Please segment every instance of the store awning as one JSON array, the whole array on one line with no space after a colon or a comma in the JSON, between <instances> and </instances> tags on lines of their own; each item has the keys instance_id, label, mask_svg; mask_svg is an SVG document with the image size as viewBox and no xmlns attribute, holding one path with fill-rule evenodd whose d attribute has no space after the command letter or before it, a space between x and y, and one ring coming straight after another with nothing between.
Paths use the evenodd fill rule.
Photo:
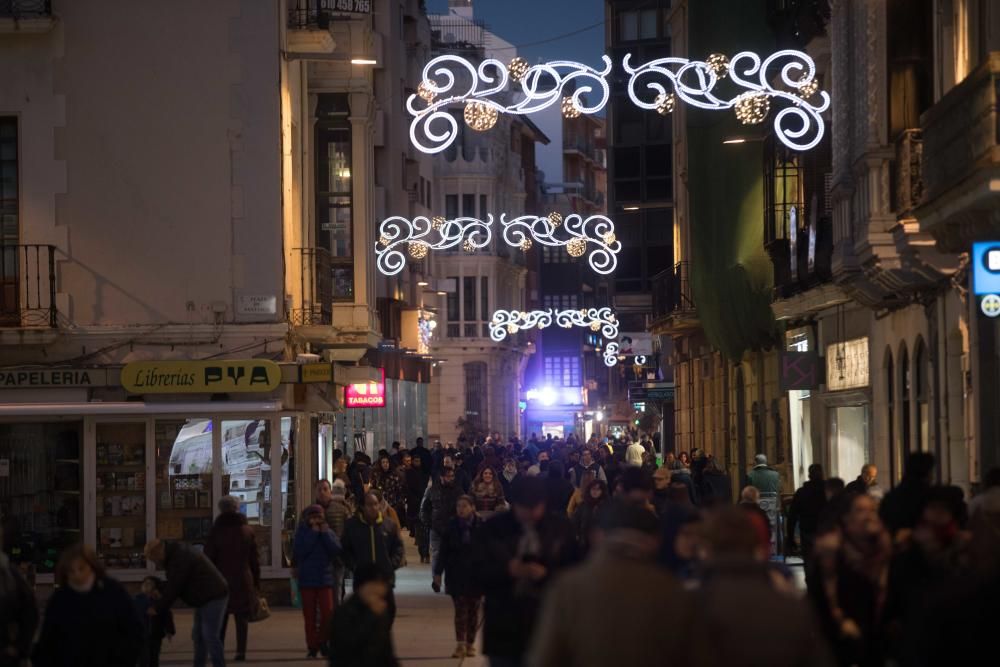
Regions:
<instances>
[{"instance_id":1,"label":"store awning","mask_svg":"<svg viewBox=\"0 0 1000 667\"><path fill-rule=\"evenodd\" d=\"M169 414L190 415L213 414L228 412L257 414L282 411L283 406L281 401L259 401L237 402L230 401L180 402L146 403L148 402L124 402L31 403L12 403L0 404L0 417L25 416L61 416Z\"/></svg>"}]
</instances>

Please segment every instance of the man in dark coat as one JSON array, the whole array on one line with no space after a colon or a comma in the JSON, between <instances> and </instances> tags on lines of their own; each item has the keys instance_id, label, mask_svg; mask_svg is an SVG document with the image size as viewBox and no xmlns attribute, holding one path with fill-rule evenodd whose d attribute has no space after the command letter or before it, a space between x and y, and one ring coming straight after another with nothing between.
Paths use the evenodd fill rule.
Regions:
<instances>
[{"instance_id":1,"label":"man in dark coat","mask_svg":"<svg viewBox=\"0 0 1000 667\"><path fill-rule=\"evenodd\" d=\"M430 450L425 447L423 438L419 436L416 440L416 445L411 451L411 456L414 458L420 458L423 469L429 473L433 468L433 456Z\"/></svg>"},{"instance_id":2,"label":"man in dark coat","mask_svg":"<svg viewBox=\"0 0 1000 667\"><path fill-rule=\"evenodd\" d=\"M934 456L926 452L916 452L909 455L905 465L903 477L899 485L884 496L879 508L880 517L891 535L895 538L897 532L902 529L911 529L915 527L920 518L929 495L935 462Z\"/></svg>"},{"instance_id":3,"label":"man in dark coat","mask_svg":"<svg viewBox=\"0 0 1000 667\"><path fill-rule=\"evenodd\" d=\"M221 631L226 613L229 589L225 578L205 555L191 546L180 542L165 542L155 539L146 545L145 552L147 559L152 561L166 573L166 582L160 599L153 611L158 614L169 610L178 599L195 609L192 635L194 642L194 665L205 665L206 653L214 667L225 667Z\"/></svg>"},{"instance_id":4,"label":"man in dark coat","mask_svg":"<svg viewBox=\"0 0 1000 667\"><path fill-rule=\"evenodd\" d=\"M401 538L399 527L392 520L382 516L380 509L380 500L375 493L369 492L364 497L364 502L360 514L347 522L342 541L342 557L347 567L353 571L366 564L374 564L390 584L388 596L390 618L394 620L396 607L393 590L395 579L395 570L404 565L405 551ZM355 578L354 588L357 593L358 584Z\"/></svg>"},{"instance_id":5,"label":"man in dark coat","mask_svg":"<svg viewBox=\"0 0 1000 667\"><path fill-rule=\"evenodd\" d=\"M732 503L732 487L729 475L724 472L717 462L714 457L708 457L701 472L700 481L698 488L701 507L711 507L721 505L728 505Z\"/></svg>"},{"instance_id":6,"label":"man in dark coat","mask_svg":"<svg viewBox=\"0 0 1000 667\"><path fill-rule=\"evenodd\" d=\"M487 521L478 535L474 570L485 593L483 647L492 667L521 666L536 620L544 589L553 576L577 559L576 542L571 525L564 513L546 513L546 490L544 480L531 477L519 477L512 487L512 511L499 514Z\"/></svg>"},{"instance_id":7,"label":"man in dark coat","mask_svg":"<svg viewBox=\"0 0 1000 667\"><path fill-rule=\"evenodd\" d=\"M398 667L399 662L395 655L392 641L390 608L391 602L391 586L383 571L371 564L364 564L355 569L355 592L344 604L337 607L331 623L330 652L330 667Z\"/></svg>"},{"instance_id":8,"label":"man in dark coat","mask_svg":"<svg viewBox=\"0 0 1000 667\"><path fill-rule=\"evenodd\" d=\"M456 482L456 473L454 469L446 467L442 469L440 477L428 487L422 500L420 514L421 522L429 528L430 550L432 568L436 567L441 540L451 519L456 515L456 501L465 492Z\"/></svg>"},{"instance_id":9,"label":"man in dark coat","mask_svg":"<svg viewBox=\"0 0 1000 667\"><path fill-rule=\"evenodd\" d=\"M247 645L249 620L259 604L260 570L257 547L254 531L248 524L247 519L239 510L239 500L233 496L224 496L218 503L220 513L216 519L207 539L204 552L225 578L229 587L229 595L227 611L223 621L221 636L224 642L230 613L235 619L237 641L236 660L245 660Z\"/></svg>"},{"instance_id":10,"label":"man in dark coat","mask_svg":"<svg viewBox=\"0 0 1000 667\"><path fill-rule=\"evenodd\" d=\"M789 508L787 518L787 544L790 550L795 548L795 529L798 525L801 540L801 548L804 559L809 560L812 554L812 548L820 518L827 503L823 470L821 464L811 464L808 469L808 480L795 493Z\"/></svg>"},{"instance_id":11,"label":"man in dark coat","mask_svg":"<svg viewBox=\"0 0 1000 667\"><path fill-rule=\"evenodd\" d=\"M429 547L429 527L423 523L420 517L421 504L430 479L430 470L424 467L423 460L420 456L411 455L411 467L405 471L405 481L407 516L407 522L411 535L415 538L420 558L422 563L429 562L430 558Z\"/></svg>"},{"instance_id":12,"label":"man in dark coat","mask_svg":"<svg viewBox=\"0 0 1000 667\"><path fill-rule=\"evenodd\" d=\"M0 667L18 667L31 656L31 647L39 619L37 606L34 594L15 566L10 563L6 554L0 551L0 628L4 628L5 632L0 632Z\"/></svg>"},{"instance_id":13,"label":"man in dark coat","mask_svg":"<svg viewBox=\"0 0 1000 667\"><path fill-rule=\"evenodd\" d=\"M545 477L545 481L547 492L546 505L547 511L566 515L569 501L573 494L574 488L571 482L566 478L565 469L561 461L551 461Z\"/></svg>"}]
</instances>

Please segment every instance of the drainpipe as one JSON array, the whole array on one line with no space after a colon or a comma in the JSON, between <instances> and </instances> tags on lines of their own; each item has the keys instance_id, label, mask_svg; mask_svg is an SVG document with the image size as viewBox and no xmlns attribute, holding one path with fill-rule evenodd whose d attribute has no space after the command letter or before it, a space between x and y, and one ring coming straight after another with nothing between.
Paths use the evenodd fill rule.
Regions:
<instances>
[{"instance_id":1,"label":"drainpipe","mask_svg":"<svg viewBox=\"0 0 1000 667\"><path fill-rule=\"evenodd\" d=\"M941 346L945 344L940 332L944 320L939 313L941 298L935 298L935 300L925 306L925 313L928 323L928 333L929 339L928 352L931 365L934 399L935 418L934 423L933 446L934 454L939 464L937 468L937 483L950 478L950 460L947 464L942 456L943 449L941 439L942 430L941 425L942 408L940 370Z\"/></svg>"}]
</instances>

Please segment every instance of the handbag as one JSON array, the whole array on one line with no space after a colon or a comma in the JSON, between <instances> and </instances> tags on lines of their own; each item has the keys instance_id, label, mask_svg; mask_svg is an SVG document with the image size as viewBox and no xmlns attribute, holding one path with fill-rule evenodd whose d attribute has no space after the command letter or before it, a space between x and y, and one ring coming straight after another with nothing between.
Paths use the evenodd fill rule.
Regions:
<instances>
[{"instance_id":1,"label":"handbag","mask_svg":"<svg viewBox=\"0 0 1000 667\"><path fill-rule=\"evenodd\" d=\"M256 595L257 602L248 619L250 623L256 623L268 619L271 615L268 602L266 598L258 594Z\"/></svg>"}]
</instances>

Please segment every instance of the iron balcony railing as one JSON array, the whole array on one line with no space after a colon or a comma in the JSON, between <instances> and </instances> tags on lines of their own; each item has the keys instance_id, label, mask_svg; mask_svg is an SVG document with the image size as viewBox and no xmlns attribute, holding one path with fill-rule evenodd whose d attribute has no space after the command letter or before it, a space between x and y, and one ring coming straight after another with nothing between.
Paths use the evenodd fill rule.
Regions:
<instances>
[{"instance_id":1,"label":"iron balcony railing","mask_svg":"<svg viewBox=\"0 0 1000 667\"><path fill-rule=\"evenodd\" d=\"M671 268L661 272L652 278L653 312L655 318L662 318L677 314L694 312L695 306L691 294L688 262L679 262Z\"/></svg>"},{"instance_id":2,"label":"iron balcony railing","mask_svg":"<svg viewBox=\"0 0 1000 667\"><path fill-rule=\"evenodd\" d=\"M301 257L300 290L302 299L300 308L293 308L290 313L290 321L293 326L324 325L332 325L333 283L333 276L330 251L322 248L298 248Z\"/></svg>"},{"instance_id":3,"label":"iron balcony railing","mask_svg":"<svg viewBox=\"0 0 1000 667\"><path fill-rule=\"evenodd\" d=\"M18 19L47 17L51 15L51 4L50 0L0 0L0 17Z\"/></svg>"},{"instance_id":4,"label":"iron balcony railing","mask_svg":"<svg viewBox=\"0 0 1000 667\"><path fill-rule=\"evenodd\" d=\"M55 257L55 246L38 244L0 244L0 327L33 328L57 328Z\"/></svg>"},{"instance_id":5,"label":"iron balcony railing","mask_svg":"<svg viewBox=\"0 0 1000 667\"><path fill-rule=\"evenodd\" d=\"M485 35L486 27L483 22L476 20L441 20L432 18L431 23L432 42L436 46L454 48L482 48L485 43Z\"/></svg>"},{"instance_id":6,"label":"iron balcony railing","mask_svg":"<svg viewBox=\"0 0 1000 667\"><path fill-rule=\"evenodd\" d=\"M900 218L911 216L913 211L922 203L924 190L922 166L923 154L923 141L921 129L910 129L902 132L896 142L892 173L893 199L893 207Z\"/></svg>"}]
</instances>

